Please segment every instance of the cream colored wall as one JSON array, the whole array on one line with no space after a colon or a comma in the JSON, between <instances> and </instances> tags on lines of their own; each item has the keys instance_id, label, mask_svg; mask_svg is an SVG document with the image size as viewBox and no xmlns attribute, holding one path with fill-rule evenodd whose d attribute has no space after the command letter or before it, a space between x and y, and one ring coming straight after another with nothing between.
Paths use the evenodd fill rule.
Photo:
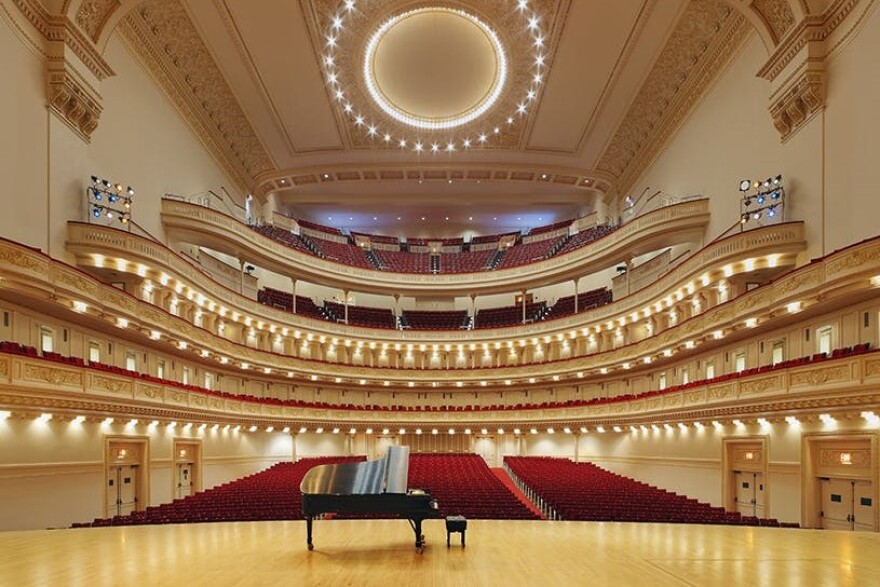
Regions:
<instances>
[{"instance_id":1,"label":"cream colored wall","mask_svg":"<svg viewBox=\"0 0 880 587\"><path fill-rule=\"evenodd\" d=\"M172 444L174 438L193 438L202 440L202 488L206 489L253 473L292 458L291 436L282 433L215 431L211 429L184 431L182 421L174 430L162 425L151 429L144 422L132 427L120 421L107 425L97 422L74 423L55 419L46 423L12 418L0 421L0 505L0 530L19 530L66 526L104 516L104 436L147 436L149 440L150 506L169 502L173 499Z\"/></svg>"},{"instance_id":2,"label":"cream colored wall","mask_svg":"<svg viewBox=\"0 0 880 587\"><path fill-rule=\"evenodd\" d=\"M49 116L45 103L45 76L42 58L28 50L14 33L2 10L0 10L0 68L3 78L3 88L0 92L0 162L0 174L5 180L3 201L5 213L0 216L0 236L44 250L48 250L47 221L49 207L47 183Z\"/></svg>"},{"instance_id":3,"label":"cream colored wall","mask_svg":"<svg viewBox=\"0 0 880 587\"><path fill-rule=\"evenodd\" d=\"M808 249L803 260L823 255L877 234L877 188L880 184L880 166L876 165L876 145L880 130L880 118L875 107L880 101L880 77L871 74L880 58L880 10L874 9L850 40L828 59L826 108L782 143L768 113L770 84L755 74L769 57L755 34L632 190L635 195L648 188L679 196L700 193L710 196L712 219L707 234L709 240L736 222L740 209L738 186L740 179L760 179L780 173L786 178L787 220L805 220Z\"/></svg>"},{"instance_id":4,"label":"cream colored wall","mask_svg":"<svg viewBox=\"0 0 880 587\"><path fill-rule=\"evenodd\" d=\"M114 35L108 45L104 56L117 74L102 83L101 92L104 99L104 109L99 126L92 138L92 143L88 150L90 169L81 170L83 180L93 173L130 185L137 190L133 218L151 233L161 238L160 199L165 192L184 195L206 192L209 188L219 192L222 185L240 201L244 201L231 181L220 169L182 117L118 36Z\"/></svg>"},{"instance_id":5,"label":"cream colored wall","mask_svg":"<svg viewBox=\"0 0 880 587\"><path fill-rule=\"evenodd\" d=\"M158 87L116 36L109 42L105 56L116 74L102 82L100 89L104 108L99 125L88 144L46 108L45 72L42 58L27 49L3 14L0 18L0 68L3 72L5 90L0 93L0 125L4 130L0 139L0 171L8 180L3 201L9 213L0 218L0 236L39 248L62 260L68 257L64 247L67 221L86 219L85 190L90 175L95 174L134 187L137 193L133 210L133 220L160 239L159 198L166 192L185 194L202 192L224 186L237 197L241 196Z\"/></svg>"}]
</instances>

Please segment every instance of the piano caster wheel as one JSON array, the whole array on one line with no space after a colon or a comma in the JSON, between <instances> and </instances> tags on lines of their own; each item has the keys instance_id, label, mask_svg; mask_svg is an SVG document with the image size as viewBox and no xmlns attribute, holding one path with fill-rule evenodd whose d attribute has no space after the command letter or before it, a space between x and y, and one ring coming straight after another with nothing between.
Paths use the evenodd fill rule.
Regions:
<instances>
[{"instance_id":1,"label":"piano caster wheel","mask_svg":"<svg viewBox=\"0 0 880 587\"><path fill-rule=\"evenodd\" d=\"M312 544L308 544L308 549L309 551L313 551L314 549L314 545Z\"/></svg>"}]
</instances>

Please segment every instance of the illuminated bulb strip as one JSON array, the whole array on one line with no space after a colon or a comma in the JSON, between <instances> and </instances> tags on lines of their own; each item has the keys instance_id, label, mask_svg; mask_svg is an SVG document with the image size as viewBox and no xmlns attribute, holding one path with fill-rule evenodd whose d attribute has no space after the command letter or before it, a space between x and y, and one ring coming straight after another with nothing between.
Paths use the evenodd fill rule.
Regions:
<instances>
[{"instance_id":1,"label":"illuminated bulb strip","mask_svg":"<svg viewBox=\"0 0 880 587\"><path fill-rule=\"evenodd\" d=\"M493 106L499 97L507 79L507 61L502 45L495 31L478 18L464 11L450 8L430 7L416 9L398 14L386 20L372 36L369 41L365 52L363 72L368 91L373 99L384 112L396 120L410 126L425 130L447 130L461 126L477 119ZM468 20L480 28L492 44L498 59L497 75L491 91L479 105L463 115L439 119L432 119L413 116L400 110L388 102L375 85L372 64L378 43L389 29L405 18L425 12L441 12L452 13Z\"/></svg>"},{"instance_id":2,"label":"illuminated bulb strip","mask_svg":"<svg viewBox=\"0 0 880 587\"><path fill-rule=\"evenodd\" d=\"M468 122L472 122L488 111L497 100L503 88L508 67L504 51L496 34L476 17L466 12L448 8L434 6L420 8L389 18L371 38L363 66L369 93L384 112L393 118L410 126L429 131L451 130ZM458 14L476 24L490 40L497 55L499 64L492 91L477 107L458 117L439 120L418 118L402 112L384 102L384 97L376 89L370 72L373 54L384 33L395 23L413 13L438 10ZM326 48L321 60L324 67L325 78L331 93L348 119L369 137L384 141L385 146L406 149L419 153L428 151L428 143L418 136L409 138L398 137L370 122L347 98L348 94L338 71L337 51L341 51L340 36L346 28L346 20L356 14L356 0L346 0L339 12L333 16L325 35ZM507 124L512 125L520 118L528 114L529 107L536 100L547 73L548 59L546 52L546 36L541 28L542 15L534 11L526 21L525 33L532 37L531 49L533 60L533 72L523 97L512 114L506 117ZM456 152L458 143L464 151L474 146L486 146L492 137L501 136L501 125L487 121L490 129L469 138L451 138L442 152ZM436 154L442 151L438 143L429 151ZM520 4L517 10L521 13L527 9Z\"/></svg>"}]
</instances>

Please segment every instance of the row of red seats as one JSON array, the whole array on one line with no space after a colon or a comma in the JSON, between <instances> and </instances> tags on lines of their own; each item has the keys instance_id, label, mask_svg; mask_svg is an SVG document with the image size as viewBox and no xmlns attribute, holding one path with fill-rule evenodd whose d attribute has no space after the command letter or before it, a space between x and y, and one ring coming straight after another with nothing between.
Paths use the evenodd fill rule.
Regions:
<instances>
[{"instance_id":1,"label":"row of red seats","mask_svg":"<svg viewBox=\"0 0 880 587\"><path fill-rule=\"evenodd\" d=\"M513 457L507 456L504 463L517 483L554 519L586 521L617 521L781 526L777 520L746 517L737 512L732 512L610 472L591 463L575 463L566 459L547 457Z\"/></svg>"},{"instance_id":2,"label":"row of red seats","mask_svg":"<svg viewBox=\"0 0 880 587\"><path fill-rule=\"evenodd\" d=\"M506 327L524 324L523 316L526 322L534 321L542 319L544 314L547 310L547 305L545 301L526 303L525 314L521 305L517 305L498 308L490 308L478 310L474 318L474 329L484 329Z\"/></svg>"},{"instance_id":3,"label":"row of red seats","mask_svg":"<svg viewBox=\"0 0 880 587\"><path fill-rule=\"evenodd\" d=\"M404 310L402 313L402 318L401 325L407 328L418 330L450 330L461 329L467 327L468 321L468 316L467 312L463 310L441 311L426 311Z\"/></svg>"},{"instance_id":4,"label":"row of red seats","mask_svg":"<svg viewBox=\"0 0 880 587\"><path fill-rule=\"evenodd\" d=\"M601 306L606 305L612 302L612 292L607 288L600 288L578 294L577 312L580 313ZM547 319L552 319L575 314L575 298L573 295L564 297L558 299L555 304L549 307Z\"/></svg>"},{"instance_id":5,"label":"row of red seats","mask_svg":"<svg viewBox=\"0 0 880 587\"><path fill-rule=\"evenodd\" d=\"M660 396L708 384L717 383L767 372L868 353L870 349L869 342L838 349L829 354L819 353L812 356L789 360L776 364L749 369L739 373L726 374L710 379L694 381L660 390L653 390L637 394L627 394L610 397L535 403L453 406L395 405L385 406L375 405L334 404L326 402L311 402L299 400L285 400L269 397L258 397L247 394L233 394L180 383L93 361L85 367L167 385L226 399L273 405L310 408L360 411L421 412L464 412L530 410L595 406ZM35 357L40 356L36 348L11 342L0 342L0 352ZM75 358L64 357L56 353L49 353L42 358L66 364L78 364Z\"/></svg>"},{"instance_id":6,"label":"row of red seats","mask_svg":"<svg viewBox=\"0 0 880 587\"><path fill-rule=\"evenodd\" d=\"M300 482L307 471L316 465L365 461L365 456L350 457L322 457L302 459L296 463L280 463L258 473L158 506L152 506L126 516L115 516L111 518L100 518L90 522L73 524L73 528L86 527L227 521L280 520L302 520L301 494L299 490Z\"/></svg>"},{"instance_id":7,"label":"row of red seats","mask_svg":"<svg viewBox=\"0 0 880 587\"><path fill-rule=\"evenodd\" d=\"M347 323L351 325L375 328L390 329L397 328L396 320L392 310L385 308L376 308L363 306L349 305L348 308ZM324 310L338 321L344 321L346 314L345 306L337 302L325 301Z\"/></svg>"},{"instance_id":8,"label":"row of red seats","mask_svg":"<svg viewBox=\"0 0 880 587\"><path fill-rule=\"evenodd\" d=\"M566 235L555 237L551 235L544 239L527 243L520 242L504 250L502 257L495 267L488 267L494 251L465 251L441 254L439 273L463 273L515 267L543 260L549 256L568 252L585 245L613 231L614 227L600 226L595 228L582 231L573 237ZM267 237L306 254L314 255L348 265L375 270L364 250L354 244L351 238L345 244L332 239L327 235L342 236L341 231L301 220L300 226L307 230L300 235L295 234L288 230L268 225L255 226L255 230ZM431 256L428 252L389 251L373 247L372 252L379 263L381 270L404 273L432 273ZM497 242L507 234L473 238L472 245ZM443 246L463 246L463 238L442 239ZM414 239L408 242L409 246L428 246L428 239ZM394 237L372 237L383 243L397 243ZM552 225L530 233L539 234L557 229Z\"/></svg>"}]
</instances>

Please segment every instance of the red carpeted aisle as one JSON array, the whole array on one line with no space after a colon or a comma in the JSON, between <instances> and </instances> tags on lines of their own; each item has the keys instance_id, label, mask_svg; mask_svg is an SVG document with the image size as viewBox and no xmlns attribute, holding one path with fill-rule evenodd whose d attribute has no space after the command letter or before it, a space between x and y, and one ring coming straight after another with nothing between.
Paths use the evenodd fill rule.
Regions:
<instances>
[{"instance_id":1,"label":"red carpeted aisle","mask_svg":"<svg viewBox=\"0 0 880 587\"><path fill-rule=\"evenodd\" d=\"M517 499L543 520L547 519L540 510L520 491L502 468L492 468L491 470L496 477L507 487L509 491L515 495Z\"/></svg>"}]
</instances>

